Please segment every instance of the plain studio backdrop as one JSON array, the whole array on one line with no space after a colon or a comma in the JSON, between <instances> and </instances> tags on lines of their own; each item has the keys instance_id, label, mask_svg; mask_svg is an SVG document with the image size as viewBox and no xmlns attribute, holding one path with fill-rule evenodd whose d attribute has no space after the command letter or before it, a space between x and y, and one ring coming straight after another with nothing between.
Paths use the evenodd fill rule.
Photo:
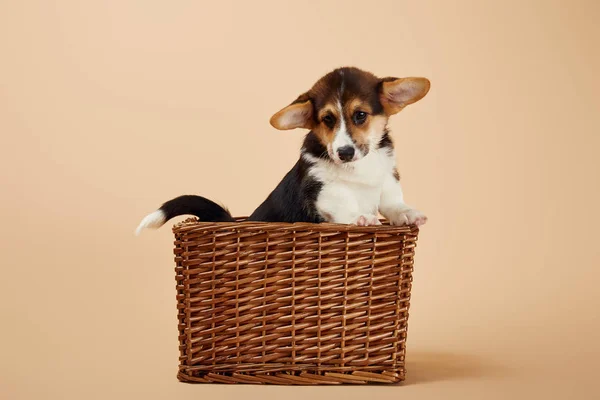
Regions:
<instances>
[{"instance_id":1,"label":"plain studio backdrop","mask_svg":"<svg viewBox=\"0 0 600 400\"><path fill-rule=\"evenodd\" d=\"M0 162L1 166L0 399L181 399L232 398L265 399L343 398L347 399L534 398L599 398L598 379L599 336L600 110L600 3L596 1L211 1L88 1L0 0ZM296 160L304 131L278 132L269 125L269 118L331 69L352 64L381 76L426 76L433 82L429 95L390 120L407 201L429 215L417 248L407 352L407 381L399 386L355 387L260 387L181 384L176 381L178 354L171 224L134 238L133 231L141 218L166 200L183 193L200 194L227 204L235 215L248 215L268 194Z\"/></svg>"}]
</instances>

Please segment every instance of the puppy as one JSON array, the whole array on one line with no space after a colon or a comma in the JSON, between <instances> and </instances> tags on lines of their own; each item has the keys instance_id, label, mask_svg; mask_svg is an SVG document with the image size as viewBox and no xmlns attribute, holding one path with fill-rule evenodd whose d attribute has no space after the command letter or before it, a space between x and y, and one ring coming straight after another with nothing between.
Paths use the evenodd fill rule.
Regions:
<instances>
[{"instance_id":1,"label":"puppy","mask_svg":"<svg viewBox=\"0 0 600 400\"><path fill-rule=\"evenodd\" d=\"M396 166L394 148L387 126L389 117L399 112L405 107L423 98L429 92L430 82L425 78L379 78L368 72L356 68L346 67L334 70L318 80L310 90L300 95L295 101L272 116L270 124L281 131L301 128L310 130L303 143L299 160L261 205L249 217L250 221L330 223L365 225L379 225L378 212L394 225L423 224L427 219L423 213L405 204ZM222 222L235 220L227 209L202 196L186 195L172 199L144 218L137 229L137 233L146 228L158 228L175 216L190 214L198 217L201 221Z\"/></svg>"}]
</instances>

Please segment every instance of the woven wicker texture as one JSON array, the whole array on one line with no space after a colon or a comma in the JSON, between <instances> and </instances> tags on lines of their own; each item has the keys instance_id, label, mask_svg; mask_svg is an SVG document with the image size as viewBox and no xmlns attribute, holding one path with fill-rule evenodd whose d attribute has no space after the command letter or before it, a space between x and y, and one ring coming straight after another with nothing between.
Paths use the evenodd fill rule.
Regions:
<instances>
[{"instance_id":1,"label":"woven wicker texture","mask_svg":"<svg viewBox=\"0 0 600 400\"><path fill-rule=\"evenodd\" d=\"M174 226L180 353L179 380L187 382L296 384L389 383L403 381L405 373L404 359L414 251L418 231L417 227L393 227L388 225L364 227L327 224L246 222L241 219L233 223L205 223L190 219Z\"/></svg>"}]
</instances>

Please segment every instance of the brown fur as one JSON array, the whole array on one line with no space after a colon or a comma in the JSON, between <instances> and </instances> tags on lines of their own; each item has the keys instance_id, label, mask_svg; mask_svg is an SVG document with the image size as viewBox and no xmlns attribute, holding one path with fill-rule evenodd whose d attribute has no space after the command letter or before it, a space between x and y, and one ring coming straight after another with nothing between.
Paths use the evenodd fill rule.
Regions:
<instances>
[{"instance_id":1,"label":"brown fur","mask_svg":"<svg viewBox=\"0 0 600 400\"><path fill-rule=\"evenodd\" d=\"M323 145L327 148L329 148L328 145L333 142L335 135L335 126L332 128L328 127L326 124L317 122L318 121L322 121L326 115L330 115L334 116L339 124L339 118L340 118L336 104L327 103L318 112L316 121L313 122L314 126L312 130L317 136Z\"/></svg>"}]
</instances>

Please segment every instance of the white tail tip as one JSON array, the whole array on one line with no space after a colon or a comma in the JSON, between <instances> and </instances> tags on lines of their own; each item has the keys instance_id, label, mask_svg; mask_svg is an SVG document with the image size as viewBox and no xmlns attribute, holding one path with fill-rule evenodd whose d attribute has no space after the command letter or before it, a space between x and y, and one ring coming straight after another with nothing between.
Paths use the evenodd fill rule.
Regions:
<instances>
[{"instance_id":1,"label":"white tail tip","mask_svg":"<svg viewBox=\"0 0 600 400\"><path fill-rule=\"evenodd\" d=\"M148 228L152 228L156 229L162 226L166 222L166 218L165 213L161 210L157 210L143 218L135 232L136 236L140 234L143 229Z\"/></svg>"}]
</instances>

